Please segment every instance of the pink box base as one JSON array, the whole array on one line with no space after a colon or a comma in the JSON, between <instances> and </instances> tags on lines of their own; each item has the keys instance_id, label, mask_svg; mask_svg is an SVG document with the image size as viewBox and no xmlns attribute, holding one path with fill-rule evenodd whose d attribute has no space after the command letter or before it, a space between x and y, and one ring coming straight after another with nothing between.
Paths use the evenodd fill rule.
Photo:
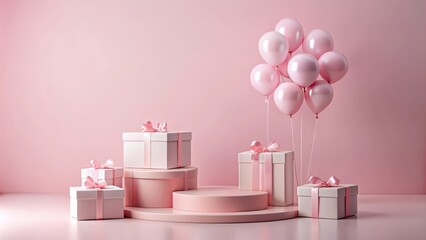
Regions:
<instances>
[{"instance_id":1,"label":"pink box base","mask_svg":"<svg viewBox=\"0 0 426 240\"><path fill-rule=\"evenodd\" d=\"M158 208L172 208L172 195L174 191L178 191L185 190L185 171L189 171L187 182L187 190L196 189L197 187L197 169L194 167L188 167L179 169L167 170L141 169L125 169L125 205L131 207Z\"/></svg>"}]
</instances>

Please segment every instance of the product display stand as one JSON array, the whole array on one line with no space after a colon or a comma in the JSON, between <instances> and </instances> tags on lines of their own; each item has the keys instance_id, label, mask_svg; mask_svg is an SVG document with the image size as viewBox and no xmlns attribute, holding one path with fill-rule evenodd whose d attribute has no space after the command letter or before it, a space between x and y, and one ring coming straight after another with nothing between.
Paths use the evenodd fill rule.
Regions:
<instances>
[{"instance_id":1,"label":"product display stand","mask_svg":"<svg viewBox=\"0 0 426 240\"><path fill-rule=\"evenodd\" d=\"M298 216L297 206L277 207L271 206L267 206L266 192L252 191L241 191L234 187L201 187L196 190L182 191L173 192L173 208L143 208L125 207L125 217L147 220L174 222L207 223L235 223L256 222L282 220L294 218Z\"/></svg>"}]
</instances>

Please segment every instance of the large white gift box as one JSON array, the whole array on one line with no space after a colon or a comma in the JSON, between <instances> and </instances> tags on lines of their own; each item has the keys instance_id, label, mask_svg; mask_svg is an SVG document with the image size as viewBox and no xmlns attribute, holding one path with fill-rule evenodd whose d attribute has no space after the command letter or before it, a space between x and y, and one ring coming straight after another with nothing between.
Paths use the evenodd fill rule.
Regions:
<instances>
[{"instance_id":1,"label":"large white gift box","mask_svg":"<svg viewBox=\"0 0 426 240\"><path fill-rule=\"evenodd\" d=\"M190 166L191 164L191 144L192 132L180 131L178 132L123 132L123 138L124 166L127 168L142 168L169 169Z\"/></svg>"},{"instance_id":2,"label":"large white gift box","mask_svg":"<svg viewBox=\"0 0 426 240\"><path fill-rule=\"evenodd\" d=\"M354 184L340 184L337 186L331 186L319 187L318 185L310 184L306 184L297 187L299 216L306 217L318 218L337 219L355 215L357 214L357 202L358 186Z\"/></svg>"},{"instance_id":3,"label":"large white gift box","mask_svg":"<svg viewBox=\"0 0 426 240\"><path fill-rule=\"evenodd\" d=\"M238 153L239 179L239 190L253 190L268 191L268 203L272 206L286 206L294 203L293 171L294 165L294 151L264 152L258 153L258 160L253 160L253 153L249 151Z\"/></svg>"}]
</instances>

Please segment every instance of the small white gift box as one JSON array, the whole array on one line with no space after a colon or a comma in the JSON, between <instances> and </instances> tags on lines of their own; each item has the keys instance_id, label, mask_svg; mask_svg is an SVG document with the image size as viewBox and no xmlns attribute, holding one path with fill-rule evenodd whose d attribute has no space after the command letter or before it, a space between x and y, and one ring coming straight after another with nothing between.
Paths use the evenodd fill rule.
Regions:
<instances>
[{"instance_id":1,"label":"small white gift box","mask_svg":"<svg viewBox=\"0 0 426 240\"><path fill-rule=\"evenodd\" d=\"M84 182L89 175L93 180L97 182L103 180L109 185L113 185L119 187L123 187L123 168L121 167L113 167L113 161L111 160L107 160L104 164L100 164L95 160L91 160L91 162L92 168L85 168L81 169L81 174L82 186L84 186Z\"/></svg>"},{"instance_id":2,"label":"small white gift box","mask_svg":"<svg viewBox=\"0 0 426 240\"><path fill-rule=\"evenodd\" d=\"M354 184L340 184L337 186L331 186L319 187L318 185L310 184L300 185L297 189L298 199L298 206L299 216L317 218L338 219L358 214L357 213L357 202L358 186Z\"/></svg>"},{"instance_id":3,"label":"small white gift box","mask_svg":"<svg viewBox=\"0 0 426 240\"><path fill-rule=\"evenodd\" d=\"M239 179L239 190L259 190L268 192L268 204L274 206L286 206L294 203L293 196L294 198L293 175L293 166L294 151L266 152L261 152L258 156L258 160L253 160L253 153L249 151L238 153Z\"/></svg>"},{"instance_id":4,"label":"small white gift box","mask_svg":"<svg viewBox=\"0 0 426 240\"><path fill-rule=\"evenodd\" d=\"M88 176L92 177L95 181L99 181L102 180L106 181L108 185L113 185L119 187L123 187L123 172L124 172L122 167L112 167L114 168L101 169L89 168L85 168L81 169L81 173L82 185L84 185L84 182L87 176Z\"/></svg>"},{"instance_id":5,"label":"small white gift box","mask_svg":"<svg viewBox=\"0 0 426 240\"><path fill-rule=\"evenodd\" d=\"M123 132L123 139L124 166L127 168L142 168L169 169L190 166L191 164L191 144L192 132L179 131L181 132Z\"/></svg>"}]
</instances>

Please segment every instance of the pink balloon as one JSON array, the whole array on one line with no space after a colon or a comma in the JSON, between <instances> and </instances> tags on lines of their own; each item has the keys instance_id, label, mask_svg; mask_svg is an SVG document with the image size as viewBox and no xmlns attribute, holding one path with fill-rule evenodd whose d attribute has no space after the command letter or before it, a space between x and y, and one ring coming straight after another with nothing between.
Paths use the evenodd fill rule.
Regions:
<instances>
[{"instance_id":1,"label":"pink balloon","mask_svg":"<svg viewBox=\"0 0 426 240\"><path fill-rule=\"evenodd\" d=\"M255 66L251 72L250 77L251 83L255 90L256 90L260 93L265 96L269 96L277 87L278 86L280 77L277 71L273 66L266 64L260 64L256 66Z\"/></svg>"},{"instance_id":2,"label":"pink balloon","mask_svg":"<svg viewBox=\"0 0 426 240\"><path fill-rule=\"evenodd\" d=\"M313 113L318 114L324 110L331 102L333 97L333 90L330 84L327 82L323 80L316 80L312 85L307 88L305 93L305 97L307 104Z\"/></svg>"},{"instance_id":3,"label":"pink balloon","mask_svg":"<svg viewBox=\"0 0 426 240\"><path fill-rule=\"evenodd\" d=\"M344 77L348 70L348 64L347 60L344 55L338 52L332 51L331 51L322 55L319 60L320 74L324 79L325 80L332 84L338 81Z\"/></svg>"},{"instance_id":4,"label":"pink balloon","mask_svg":"<svg viewBox=\"0 0 426 240\"><path fill-rule=\"evenodd\" d=\"M297 85L295 83L289 82L284 82L278 86L274 92L274 101L278 109L282 112L290 116L291 116L297 112L300 108L303 102L303 92L301 88Z\"/></svg>"},{"instance_id":5,"label":"pink balloon","mask_svg":"<svg viewBox=\"0 0 426 240\"><path fill-rule=\"evenodd\" d=\"M290 60L292 57L292 56L290 53L286 58L283 63L278 66L278 69L281 74L282 75L286 77L286 78L290 78L289 74L288 73L288 64Z\"/></svg>"},{"instance_id":6,"label":"pink balloon","mask_svg":"<svg viewBox=\"0 0 426 240\"><path fill-rule=\"evenodd\" d=\"M313 83L317 78L319 74L319 66L317 61L312 55L304 53L296 55L292 57L288 64L288 74L293 81L298 85L302 87L307 87Z\"/></svg>"},{"instance_id":7,"label":"pink balloon","mask_svg":"<svg viewBox=\"0 0 426 240\"><path fill-rule=\"evenodd\" d=\"M284 36L277 32L273 31L266 33L260 38L258 48L261 55L265 62L273 66L279 66L284 61L287 56L288 52L288 45L287 41Z\"/></svg>"},{"instance_id":8,"label":"pink balloon","mask_svg":"<svg viewBox=\"0 0 426 240\"><path fill-rule=\"evenodd\" d=\"M305 53L309 53L313 55L316 59L320 59L321 55L329 51L332 51L334 47L334 43L331 35L327 32L321 29L316 29L314 30L313 30L305 37L302 48Z\"/></svg>"},{"instance_id":9,"label":"pink balloon","mask_svg":"<svg viewBox=\"0 0 426 240\"><path fill-rule=\"evenodd\" d=\"M285 18L278 22L274 30L280 33L287 39L289 47L289 52L294 52L300 46L302 42L304 37L304 33L302 25L296 20L291 18Z\"/></svg>"}]
</instances>

